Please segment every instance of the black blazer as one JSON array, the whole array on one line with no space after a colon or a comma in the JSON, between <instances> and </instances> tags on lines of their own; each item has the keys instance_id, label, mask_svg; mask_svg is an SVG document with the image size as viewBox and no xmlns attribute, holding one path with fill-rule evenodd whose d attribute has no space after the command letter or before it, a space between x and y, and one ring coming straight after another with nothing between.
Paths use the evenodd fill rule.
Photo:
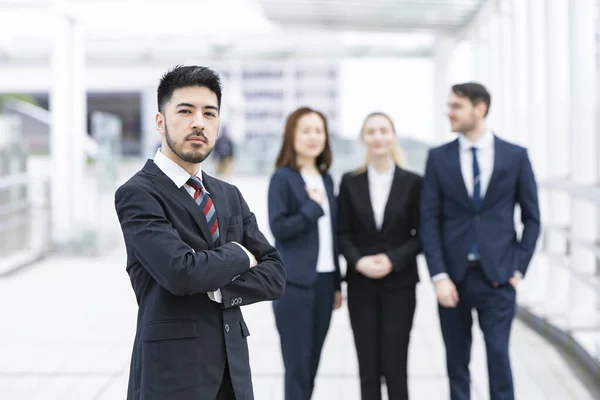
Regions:
<instances>
[{"instance_id":1,"label":"black blazer","mask_svg":"<svg viewBox=\"0 0 600 400\"><path fill-rule=\"evenodd\" d=\"M318 219L325 214L319 204L310 199L305 189L305 183L300 173L289 167L282 167L274 172L271 178L268 193L268 203L270 228L275 239L275 245L281 254L287 273L287 281L296 285L311 286L317 277L316 267L319 249L319 240ZM335 235L337 223L336 217L337 209L335 200L333 180L329 174L324 174L324 181L330 208L333 238L333 246L336 280L335 289L340 291L341 281L339 265L339 254L336 235Z\"/></svg>"},{"instance_id":2,"label":"black blazer","mask_svg":"<svg viewBox=\"0 0 600 400\"><path fill-rule=\"evenodd\" d=\"M381 289L393 289L413 287L419 280L416 257L422 250L417 230L419 226L419 207L421 187L421 178L417 175L396 167L384 215L384 219L381 230L377 229L374 217L369 190L368 173L346 173L342 178L338 198L338 230L340 249L348 264L346 278L348 285L359 284L366 288ZM356 271L355 266L360 257L386 252L393 265L393 271L387 276L381 279L370 279Z\"/></svg>"},{"instance_id":3,"label":"black blazer","mask_svg":"<svg viewBox=\"0 0 600 400\"><path fill-rule=\"evenodd\" d=\"M129 379L127 400L183 400L214 399L218 391L227 361L237 399L253 399L247 342L248 330L239 306L279 298L284 290L285 272L278 252L268 242L258 228L255 217L236 187L203 174L203 182L210 193L218 216L221 246L215 248L204 215L184 187L179 188L149 159L144 168L118 189L115 195L115 206L121 224L127 251L127 269L139 307L136 332ZM240 243L254 254L259 264L250 270L248 256L233 241ZM219 289L223 292L223 304L212 302L205 293Z\"/></svg>"}]
</instances>

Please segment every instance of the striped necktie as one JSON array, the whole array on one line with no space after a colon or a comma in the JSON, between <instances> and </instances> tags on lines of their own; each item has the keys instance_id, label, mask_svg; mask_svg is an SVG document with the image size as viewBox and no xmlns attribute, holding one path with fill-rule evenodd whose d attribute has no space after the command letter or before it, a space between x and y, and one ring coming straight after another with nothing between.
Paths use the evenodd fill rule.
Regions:
<instances>
[{"instance_id":1,"label":"striped necktie","mask_svg":"<svg viewBox=\"0 0 600 400\"><path fill-rule=\"evenodd\" d=\"M477 147L471 147L472 156L473 160L473 167L472 165L473 173L473 191L472 202L474 210L478 211L481 205L481 186L480 171L477 156ZM474 257L479 258L479 252L478 247L476 239L472 246L471 253Z\"/></svg>"},{"instance_id":2,"label":"striped necktie","mask_svg":"<svg viewBox=\"0 0 600 400\"><path fill-rule=\"evenodd\" d=\"M208 193L203 186L201 181L193 177L187 181L187 184L195 190L194 197L195 202L197 203L205 216L214 243L217 244L219 237L218 221L216 211L213 203Z\"/></svg>"}]
</instances>

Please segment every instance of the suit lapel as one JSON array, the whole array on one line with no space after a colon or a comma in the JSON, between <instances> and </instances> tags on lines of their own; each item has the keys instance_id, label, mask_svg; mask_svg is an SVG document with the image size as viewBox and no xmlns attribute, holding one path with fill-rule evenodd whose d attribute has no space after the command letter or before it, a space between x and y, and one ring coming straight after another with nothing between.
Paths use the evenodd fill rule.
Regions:
<instances>
[{"instance_id":1,"label":"suit lapel","mask_svg":"<svg viewBox=\"0 0 600 400\"><path fill-rule=\"evenodd\" d=\"M202 174L203 183L206 189L210 194L217 216L218 224L219 236L219 240L221 244L225 244L225 237L227 229L227 219L223 213L223 208L226 203L224 196L223 191L218 181L214 179L203 171Z\"/></svg>"},{"instance_id":2,"label":"suit lapel","mask_svg":"<svg viewBox=\"0 0 600 400\"><path fill-rule=\"evenodd\" d=\"M200 229L204 238L211 247L213 246L212 236L211 236L206 219L199 207L187 191L184 186L177 188L173 181L168 177L153 163L152 163L157 169L153 182L173 198L189 212Z\"/></svg>"},{"instance_id":3,"label":"suit lapel","mask_svg":"<svg viewBox=\"0 0 600 400\"><path fill-rule=\"evenodd\" d=\"M465 182L462 173L460 157L460 148L458 138L448 147L447 162L448 163L447 168L449 175L449 180L456 188L458 198L470 207L472 207L472 203L469 197Z\"/></svg>"},{"instance_id":4,"label":"suit lapel","mask_svg":"<svg viewBox=\"0 0 600 400\"><path fill-rule=\"evenodd\" d=\"M364 172L356 177L358 193L359 198L361 200L359 204L365 204L366 209L364 214L368 215L369 220L368 222L373 230L376 231L377 229L374 217L374 214L370 196L369 184L368 179L368 173Z\"/></svg>"}]
</instances>

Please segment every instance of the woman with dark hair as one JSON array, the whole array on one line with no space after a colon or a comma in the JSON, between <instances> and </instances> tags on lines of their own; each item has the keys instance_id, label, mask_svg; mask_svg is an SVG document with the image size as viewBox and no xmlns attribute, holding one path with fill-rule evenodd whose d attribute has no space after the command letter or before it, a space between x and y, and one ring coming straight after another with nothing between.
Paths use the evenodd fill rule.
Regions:
<instances>
[{"instance_id":1,"label":"woman with dark hair","mask_svg":"<svg viewBox=\"0 0 600 400\"><path fill-rule=\"evenodd\" d=\"M287 271L286 289L284 295L273 303L276 325L279 333L285 370L285 400L309 400L312 394L321 352L329 327L333 309L340 308L342 301L336 235L336 206L333 181L328 172L332 160L326 118L319 112L304 106L290 114L287 120L281 149L276 162L277 169L271 177L268 195L269 221L271 230Z\"/></svg>"},{"instance_id":2,"label":"woman with dark hair","mask_svg":"<svg viewBox=\"0 0 600 400\"><path fill-rule=\"evenodd\" d=\"M392 121L385 113L371 113L364 121L360 135L366 150L366 160L358 169L343 176L338 197L338 233L341 253L347 261L348 308L359 364L362 400L381 400L381 377L385 378L389 400L408 400L407 369L409 339L416 305L415 287L419 280L416 258L421 250L417 229L419 225L419 203L421 183L420 177L403 169L403 158Z\"/></svg>"}]
</instances>

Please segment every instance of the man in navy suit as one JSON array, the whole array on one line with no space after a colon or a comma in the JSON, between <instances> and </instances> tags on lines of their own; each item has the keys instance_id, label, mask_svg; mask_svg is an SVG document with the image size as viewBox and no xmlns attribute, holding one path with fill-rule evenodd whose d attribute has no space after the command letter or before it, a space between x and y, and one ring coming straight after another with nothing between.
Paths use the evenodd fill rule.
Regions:
<instances>
[{"instance_id":1,"label":"man in navy suit","mask_svg":"<svg viewBox=\"0 0 600 400\"><path fill-rule=\"evenodd\" d=\"M471 349L472 309L476 309L479 323L485 339L488 365L490 400L514 400L514 391L509 352L509 340L512 321L515 314L516 286L525 275L536 245L540 230L540 218L536 183L526 149L499 139L486 127L485 120L489 110L491 97L486 88L476 82L454 85L449 96L448 114L452 130L461 134L457 140L430 150L426 166L421 203L421 237L425 255L439 304L439 316L446 349L447 370L452 400L466 400L470 398L470 381L469 366ZM524 228L521 237L517 236L514 224L514 210L518 203Z\"/></svg>"}]
</instances>

